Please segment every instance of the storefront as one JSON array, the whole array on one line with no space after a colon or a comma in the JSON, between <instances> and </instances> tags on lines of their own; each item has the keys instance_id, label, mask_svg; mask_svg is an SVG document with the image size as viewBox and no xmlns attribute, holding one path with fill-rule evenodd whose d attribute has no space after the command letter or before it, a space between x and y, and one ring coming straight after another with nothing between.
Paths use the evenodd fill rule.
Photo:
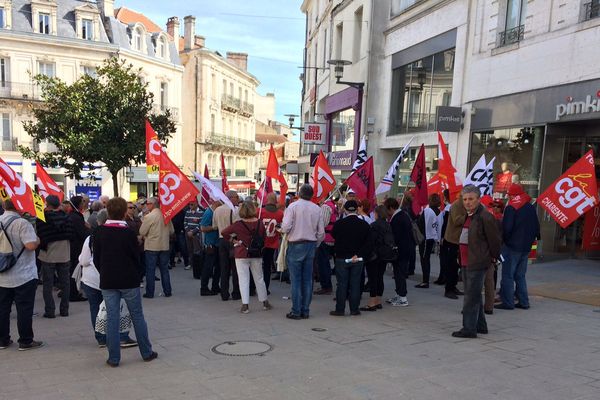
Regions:
<instances>
[{"instance_id":1,"label":"storefront","mask_svg":"<svg viewBox=\"0 0 600 400\"><path fill-rule=\"evenodd\" d=\"M489 161L496 156L494 165L495 185L494 196L505 198L508 187L512 182L520 183L534 199L542 192L559 176L589 150L594 149L596 164L596 175L600 178L600 80L592 80L579 83L552 87L473 102L470 134L469 168L473 166L483 153ZM598 223L594 219L584 216L564 230L543 209L539 208L542 240L538 249L538 257L545 260L564 257L585 258L600 258L600 251L583 246L585 235L598 234L600 230L587 225Z\"/></svg>"}]
</instances>

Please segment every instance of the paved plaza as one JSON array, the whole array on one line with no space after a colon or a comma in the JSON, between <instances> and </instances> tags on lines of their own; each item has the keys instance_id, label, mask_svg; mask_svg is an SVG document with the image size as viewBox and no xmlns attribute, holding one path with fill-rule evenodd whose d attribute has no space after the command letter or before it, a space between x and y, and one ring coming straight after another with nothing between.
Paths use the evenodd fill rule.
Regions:
<instances>
[{"instance_id":1,"label":"paved plaza","mask_svg":"<svg viewBox=\"0 0 600 400\"><path fill-rule=\"evenodd\" d=\"M356 317L332 317L327 314L333 307L332 296L315 296L309 320L295 321L284 318L289 309L289 285L278 282L271 284L273 311L263 312L254 296L248 315L239 314L239 301L222 302L219 297L199 297L199 281L193 280L191 272L178 267L172 270L173 298L143 299L152 343L160 358L153 362L144 364L136 348L123 350L120 368L111 368L106 365L107 350L97 348L90 326L87 303L72 303L69 318L42 319L43 303L40 289L37 297L34 327L36 338L47 343L43 349L19 353L16 346L0 351L0 400L35 399L39 400L64 399L236 399L255 400L304 399L407 399L596 400L600 398L600 315L594 306L535 296L530 310L496 311L488 320L490 333L470 340L452 338L449 334L461 326L460 302L444 298L442 288L434 285L429 289L412 289L417 280L409 281L409 307L389 307ZM547 283L554 276L558 281L600 285L599 262L572 261L579 274L573 276L564 272L570 262L540 264L531 268L530 286ZM273 349L260 356L226 356L211 351L218 344L245 340L268 343ZM392 296L393 283L386 276L386 295ZM262 344L258 343L247 348L261 350ZM218 349L237 348L229 343ZM17 333L13 314L12 333Z\"/></svg>"}]
</instances>

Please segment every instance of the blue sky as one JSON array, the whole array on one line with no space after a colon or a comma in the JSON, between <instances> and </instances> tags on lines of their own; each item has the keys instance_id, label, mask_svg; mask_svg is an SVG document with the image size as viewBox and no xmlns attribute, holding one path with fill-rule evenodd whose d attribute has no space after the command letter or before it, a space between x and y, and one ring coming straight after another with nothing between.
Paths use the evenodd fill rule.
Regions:
<instances>
[{"instance_id":1,"label":"blue sky","mask_svg":"<svg viewBox=\"0 0 600 400\"><path fill-rule=\"evenodd\" d=\"M173 0L162 2L143 0L116 0L115 7L124 6L144 14L166 30L166 22L169 16L179 16L181 23L181 34L183 34L183 17L189 15L196 16L196 34L206 37L206 48L219 51L223 56L226 51L245 52L249 54L248 69L261 83L258 89L260 94L275 92L277 121L288 123L283 114L300 114L301 83L299 76L302 70L297 67L302 66L305 26L304 14L300 11L301 0L187 0Z\"/></svg>"}]
</instances>

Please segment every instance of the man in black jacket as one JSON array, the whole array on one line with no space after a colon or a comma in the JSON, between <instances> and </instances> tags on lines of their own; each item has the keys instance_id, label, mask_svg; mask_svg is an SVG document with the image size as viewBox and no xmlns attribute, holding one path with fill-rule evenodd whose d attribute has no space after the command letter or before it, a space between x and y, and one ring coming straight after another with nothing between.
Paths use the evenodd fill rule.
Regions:
<instances>
[{"instance_id":1,"label":"man in black jacket","mask_svg":"<svg viewBox=\"0 0 600 400\"><path fill-rule=\"evenodd\" d=\"M398 258L392 263L397 295L385 301L394 306L408 306L406 280L408 276L408 272L411 255L415 250L416 243L413 235L412 224L412 219L406 210L400 208L398 201L392 198L385 199L384 205L391 216L390 223L394 237L395 244L398 249Z\"/></svg>"},{"instance_id":2,"label":"man in black jacket","mask_svg":"<svg viewBox=\"0 0 600 400\"><path fill-rule=\"evenodd\" d=\"M70 252L71 266L70 270L71 274L78 263L78 259L85 241L90 232L89 227L86 223L83 215L85 204L82 196L73 196L70 200L72 210L68 215L70 221L73 229L73 234L70 243ZM74 279L71 278L71 283L69 295L69 299L71 302L84 301L86 300L77 290Z\"/></svg>"},{"instance_id":3,"label":"man in black jacket","mask_svg":"<svg viewBox=\"0 0 600 400\"><path fill-rule=\"evenodd\" d=\"M336 301L336 309L329 314L335 316L345 316L345 304L349 294L350 315L360 315L359 307L361 290L360 286L364 262L371 253L372 247L369 224L357 216L358 203L354 200L348 200L344 205L346 217L335 222L333 226L332 235L335 240L334 246L337 284Z\"/></svg>"},{"instance_id":4,"label":"man in black jacket","mask_svg":"<svg viewBox=\"0 0 600 400\"><path fill-rule=\"evenodd\" d=\"M40 241L40 252L38 257L40 261L43 280L43 295L45 306L44 318L55 318L55 304L53 296L54 277L57 272L59 286L63 294L60 303L60 316L68 316L69 306L70 278L71 274L70 240L72 239L73 231L71 223L66 213L60 209L60 201L57 196L49 195L46 199L45 222L39 219L36 220L36 228Z\"/></svg>"}]
</instances>

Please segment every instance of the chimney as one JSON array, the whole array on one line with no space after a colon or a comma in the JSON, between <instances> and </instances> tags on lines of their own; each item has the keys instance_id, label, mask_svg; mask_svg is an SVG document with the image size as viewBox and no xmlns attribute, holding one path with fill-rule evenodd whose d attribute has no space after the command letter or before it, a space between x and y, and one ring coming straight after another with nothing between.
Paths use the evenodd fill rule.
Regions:
<instances>
[{"instance_id":1,"label":"chimney","mask_svg":"<svg viewBox=\"0 0 600 400\"><path fill-rule=\"evenodd\" d=\"M228 60L239 68L244 71L247 71L247 63L248 55L247 53L231 52L227 52L226 55L227 60Z\"/></svg>"},{"instance_id":2,"label":"chimney","mask_svg":"<svg viewBox=\"0 0 600 400\"><path fill-rule=\"evenodd\" d=\"M184 50L190 50L194 48L195 38L195 17L190 15L185 17L184 18Z\"/></svg>"},{"instance_id":3,"label":"chimney","mask_svg":"<svg viewBox=\"0 0 600 400\"><path fill-rule=\"evenodd\" d=\"M205 38L204 36L196 35L194 44L195 48L204 48L205 46Z\"/></svg>"},{"instance_id":4,"label":"chimney","mask_svg":"<svg viewBox=\"0 0 600 400\"><path fill-rule=\"evenodd\" d=\"M114 17L114 0L98 0L97 3L99 9L105 18L112 17Z\"/></svg>"},{"instance_id":5,"label":"chimney","mask_svg":"<svg viewBox=\"0 0 600 400\"><path fill-rule=\"evenodd\" d=\"M179 52L179 44L180 26L179 19L177 16L173 16L168 19L167 24L167 33L172 37L176 47Z\"/></svg>"}]
</instances>

